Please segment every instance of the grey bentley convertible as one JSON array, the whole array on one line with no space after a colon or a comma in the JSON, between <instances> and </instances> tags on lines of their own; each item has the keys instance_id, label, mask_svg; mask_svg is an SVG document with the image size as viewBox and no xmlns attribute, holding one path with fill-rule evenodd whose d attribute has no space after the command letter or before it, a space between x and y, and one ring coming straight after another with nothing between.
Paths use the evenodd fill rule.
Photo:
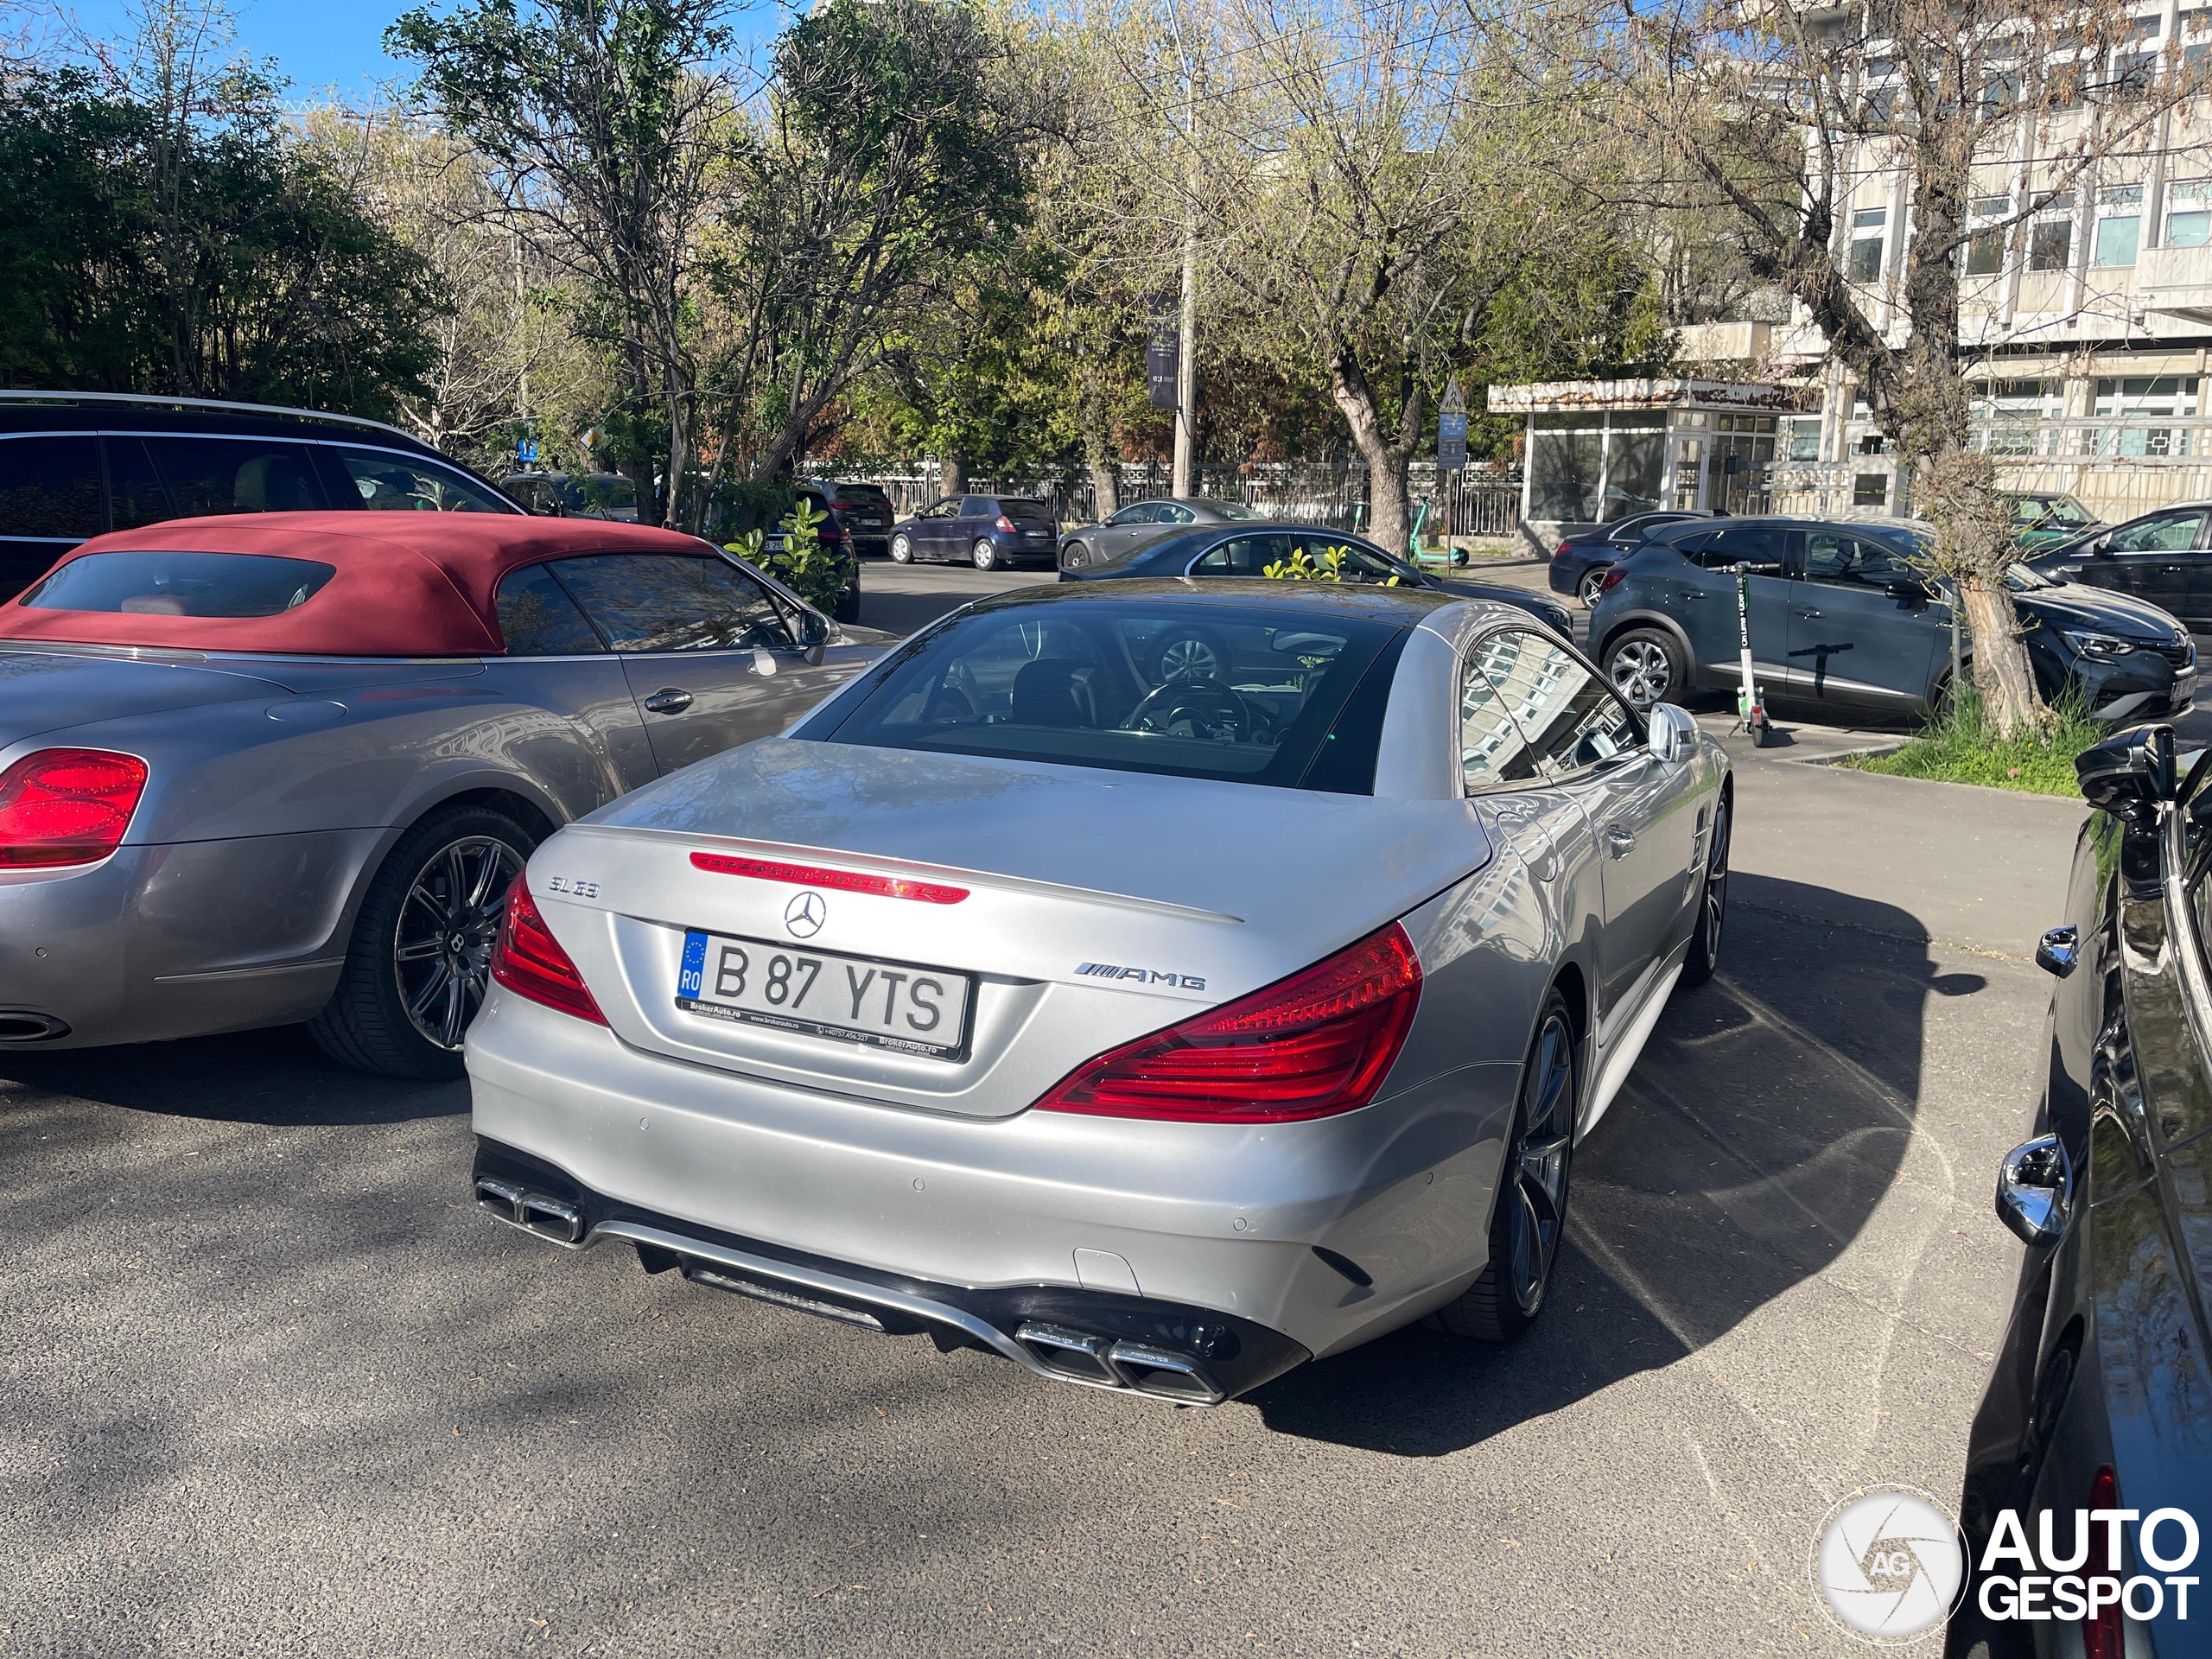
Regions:
<instances>
[{"instance_id":1,"label":"grey bentley convertible","mask_svg":"<svg viewBox=\"0 0 2212 1659\"><path fill-rule=\"evenodd\" d=\"M462 1036L483 997L488 955L508 887L542 837L625 792L738 743L776 732L880 652L751 569L694 537L619 524L485 514L321 512L174 521L89 540L0 612L0 1046L91 1046L307 1020L333 1055L365 1068L410 1076L458 1075Z\"/></svg>"},{"instance_id":2,"label":"grey bentley convertible","mask_svg":"<svg viewBox=\"0 0 2212 1659\"><path fill-rule=\"evenodd\" d=\"M1723 934L1732 783L1725 753L1677 708L1632 712L1573 647L1516 607L1417 589L1212 579L1059 585L976 604L910 639L791 729L660 781L551 836L512 887L485 1010L468 1034L479 1199L504 1220L568 1247L620 1239L656 1270L866 1327L986 1349L1051 1378L1203 1405L1427 1315L1462 1335L1510 1340L1541 1313L1564 1228L1576 1142L1603 1118L1677 983L1710 976ZM1162 659L1162 635L1200 623L1219 644L1207 673Z\"/></svg>"}]
</instances>

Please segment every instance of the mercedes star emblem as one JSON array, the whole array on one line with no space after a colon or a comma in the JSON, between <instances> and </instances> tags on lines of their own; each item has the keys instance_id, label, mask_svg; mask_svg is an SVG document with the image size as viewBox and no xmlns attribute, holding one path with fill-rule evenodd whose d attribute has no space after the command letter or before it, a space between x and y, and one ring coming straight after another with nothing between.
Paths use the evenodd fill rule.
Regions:
<instances>
[{"instance_id":1,"label":"mercedes star emblem","mask_svg":"<svg viewBox=\"0 0 2212 1659\"><path fill-rule=\"evenodd\" d=\"M796 894L786 906L784 918L787 931L796 938L809 938L819 932L826 919L826 903L819 893L810 890Z\"/></svg>"}]
</instances>

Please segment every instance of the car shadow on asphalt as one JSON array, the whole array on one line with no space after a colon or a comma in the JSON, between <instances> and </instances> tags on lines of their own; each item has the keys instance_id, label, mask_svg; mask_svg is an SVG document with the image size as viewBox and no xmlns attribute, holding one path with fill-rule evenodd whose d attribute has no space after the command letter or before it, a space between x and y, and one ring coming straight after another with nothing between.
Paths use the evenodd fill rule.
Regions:
<instances>
[{"instance_id":1,"label":"car shadow on asphalt","mask_svg":"<svg viewBox=\"0 0 2212 1659\"><path fill-rule=\"evenodd\" d=\"M1938 973L1918 921L1904 911L1799 883L1738 874L1721 973L1706 987L1676 991L1627 1085L1577 1151L1567 1235L1543 1319L1517 1344L1501 1349L1454 1338L1421 1325L1292 1373L1248 1397L1271 1427L1287 1433L1413 1457L1446 1456L1522 1422L1565 1409L1637 1373L1667 1366L1719 1338L1834 1262L1859 1237L1895 1185L1927 1184L1929 1156L1912 1134L1921 1089L1925 1001L1982 988L1979 975Z\"/></svg>"},{"instance_id":2,"label":"car shadow on asphalt","mask_svg":"<svg viewBox=\"0 0 2212 1659\"><path fill-rule=\"evenodd\" d=\"M467 1113L470 1101L466 1081L423 1082L354 1072L326 1055L301 1025L162 1043L49 1052L13 1051L0 1055L0 1073L48 1094L176 1117L277 1126L392 1123Z\"/></svg>"}]
</instances>

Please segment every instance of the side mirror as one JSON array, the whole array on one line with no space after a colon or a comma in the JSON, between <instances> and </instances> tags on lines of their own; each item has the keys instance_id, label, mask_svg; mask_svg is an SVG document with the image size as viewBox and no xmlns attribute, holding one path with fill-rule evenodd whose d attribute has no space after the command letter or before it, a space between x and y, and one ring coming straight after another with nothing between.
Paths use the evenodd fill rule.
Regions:
<instances>
[{"instance_id":1,"label":"side mirror","mask_svg":"<svg viewBox=\"0 0 2212 1659\"><path fill-rule=\"evenodd\" d=\"M829 620L817 612L806 608L799 613L799 632L801 646L809 666L818 666L823 661L832 630Z\"/></svg>"},{"instance_id":2,"label":"side mirror","mask_svg":"<svg viewBox=\"0 0 2212 1659\"><path fill-rule=\"evenodd\" d=\"M1663 702L1654 704L1646 714L1650 750L1661 760L1669 765L1685 763L1697 753L1700 733L1694 718L1679 706Z\"/></svg>"},{"instance_id":3,"label":"side mirror","mask_svg":"<svg viewBox=\"0 0 2212 1659\"><path fill-rule=\"evenodd\" d=\"M2032 1248L2050 1244L2063 1236L2070 1219L2073 1197L2073 1173L2064 1147L2057 1135L2045 1135L2016 1147L2001 1161L1995 1198L1996 1212L2015 1235Z\"/></svg>"},{"instance_id":4,"label":"side mirror","mask_svg":"<svg viewBox=\"0 0 2212 1659\"><path fill-rule=\"evenodd\" d=\"M2089 544L2085 550L2090 556L2101 558L2112 556L2113 551L2108 537L2100 537Z\"/></svg>"},{"instance_id":5,"label":"side mirror","mask_svg":"<svg viewBox=\"0 0 2212 1659\"><path fill-rule=\"evenodd\" d=\"M2135 828L2147 827L2155 817L2158 804L2176 796L2173 728L2170 726L2157 726L2123 733L2083 751L2075 760L2077 780L2086 800L2094 808L2108 811Z\"/></svg>"}]
</instances>

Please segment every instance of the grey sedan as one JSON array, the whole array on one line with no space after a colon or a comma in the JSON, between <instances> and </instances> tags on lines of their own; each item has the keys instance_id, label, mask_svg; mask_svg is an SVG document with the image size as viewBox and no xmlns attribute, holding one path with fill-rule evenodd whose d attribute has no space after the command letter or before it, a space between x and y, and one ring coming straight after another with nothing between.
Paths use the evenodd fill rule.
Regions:
<instances>
[{"instance_id":1,"label":"grey sedan","mask_svg":"<svg viewBox=\"0 0 2212 1659\"><path fill-rule=\"evenodd\" d=\"M646 788L553 836L513 887L490 1000L468 1036L480 1200L501 1219L565 1246L626 1241L646 1268L866 1328L988 1350L1050 1379L1205 1405L1424 1317L1465 1337L1510 1341L1541 1314L1561 1241L1577 1142L1600 1123L1675 988L1713 974L1724 924L1732 780L1724 752L1671 706L1639 718L1581 657L1516 608L1430 591L1231 581L1052 585L972 605L909 641L792 728ZM1217 675L1157 677L1155 637L1198 616L1236 652Z\"/></svg>"},{"instance_id":2,"label":"grey sedan","mask_svg":"<svg viewBox=\"0 0 2212 1659\"><path fill-rule=\"evenodd\" d=\"M495 515L297 513L170 522L87 541L0 614L0 1046L78 1046L153 1040L304 1020L334 1056L368 1069L416 1077L456 1075L508 887L539 840L630 790L784 726L881 652L755 572L695 538L626 524Z\"/></svg>"},{"instance_id":3,"label":"grey sedan","mask_svg":"<svg viewBox=\"0 0 2212 1659\"><path fill-rule=\"evenodd\" d=\"M1059 559L1064 568L1109 563L1120 560L1139 548L1190 527L1261 520L1268 515L1242 504L1206 498L1167 498L1138 502L1121 508L1099 524L1081 526L1063 535Z\"/></svg>"}]
</instances>

